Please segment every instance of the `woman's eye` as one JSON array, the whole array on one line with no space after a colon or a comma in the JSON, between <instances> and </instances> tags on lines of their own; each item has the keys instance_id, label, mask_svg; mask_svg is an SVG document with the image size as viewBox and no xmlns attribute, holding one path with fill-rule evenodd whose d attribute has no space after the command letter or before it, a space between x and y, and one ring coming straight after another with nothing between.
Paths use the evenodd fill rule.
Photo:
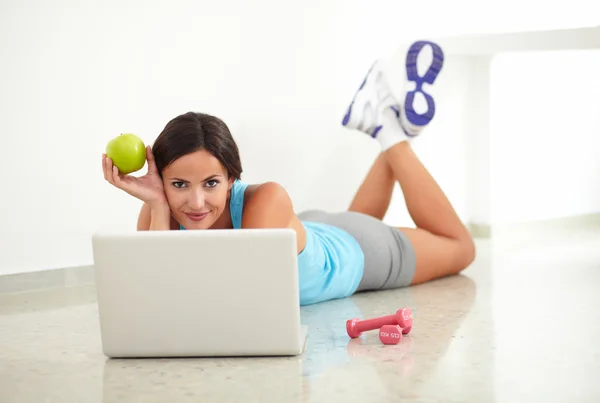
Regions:
<instances>
[{"instance_id":1,"label":"woman's eye","mask_svg":"<svg viewBox=\"0 0 600 403\"><path fill-rule=\"evenodd\" d=\"M219 182L216 180L210 180L206 183L209 188L213 188L217 186Z\"/></svg>"},{"instance_id":2,"label":"woman's eye","mask_svg":"<svg viewBox=\"0 0 600 403\"><path fill-rule=\"evenodd\" d=\"M184 182L179 181L177 182L173 182L173 186L177 188L181 188L185 186Z\"/></svg>"}]
</instances>

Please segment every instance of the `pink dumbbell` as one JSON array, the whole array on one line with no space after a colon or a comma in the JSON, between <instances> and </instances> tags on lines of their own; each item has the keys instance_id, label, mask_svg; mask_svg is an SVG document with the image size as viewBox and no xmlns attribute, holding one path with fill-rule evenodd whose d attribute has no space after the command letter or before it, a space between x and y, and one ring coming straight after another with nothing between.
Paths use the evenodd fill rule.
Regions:
<instances>
[{"instance_id":1,"label":"pink dumbbell","mask_svg":"<svg viewBox=\"0 0 600 403\"><path fill-rule=\"evenodd\" d=\"M398 325L402 330L402 334L408 334L411 330L413 321L412 312L408 307L397 311L396 314L365 320L351 319L346 322L346 329L349 337L354 338L360 337L363 332L378 329L386 325Z\"/></svg>"},{"instance_id":2,"label":"pink dumbbell","mask_svg":"<svg viewBox=\"0 0 600 403\"><path fill-rule=\"evenodd\" d=\"M379 338L382 343L387 345L398 344L402 339L402 328L398 325L384 325L379 331Z\"/></svg>"}]
</instances>

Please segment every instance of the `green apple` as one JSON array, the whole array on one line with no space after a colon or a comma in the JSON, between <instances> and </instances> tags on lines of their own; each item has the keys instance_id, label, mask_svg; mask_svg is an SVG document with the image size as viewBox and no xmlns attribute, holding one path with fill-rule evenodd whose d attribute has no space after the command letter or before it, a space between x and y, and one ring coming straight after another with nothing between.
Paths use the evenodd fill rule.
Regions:
<instances>
[{"instance_id":1,"label":"green apple","mask_svg":"<svg viewBox=\"0 0 600 403\"><path fill-rule=\"evenodd\" d=\"M146 159L146 148L144 142L136 135L129 133L124 133L111 140L107 145L106 150L106 154L113 162L122 174L128 174L139 170L144 166Z\"/></svg>"}]
</instances>

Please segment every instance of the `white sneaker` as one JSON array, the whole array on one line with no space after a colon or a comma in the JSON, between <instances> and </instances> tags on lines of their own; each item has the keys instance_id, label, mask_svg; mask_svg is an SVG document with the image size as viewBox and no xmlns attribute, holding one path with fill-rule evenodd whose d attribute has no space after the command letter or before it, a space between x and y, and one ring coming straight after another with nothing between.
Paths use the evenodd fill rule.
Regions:
<instances>
[{"instance_id":1,"label":"white sneaker","mask_svg":"<svg viewBox=\"0 0 600 403\"><path fill-rule=\"evenodd\" d=\"M372 65L355 95L347 110L342 122L343 126L361 131L375 138L384 125L384 111L388 110L392 108L398 117L399 106L390 89L381 67L382 62L378 60Z\"/></svg>"},{"instance_id":2,"label":"white sneaker","mask_svg":"<svg viewBox=\"0 0 600 403\"><path fill-rule=\"evenodd\" d=\"M401 141L410 140L419 135L422 130L430 123L435 114L435 103L432 95L423 90L423 83L433 84L443 66L444 56L442 49L436 43L425 41L417 41L411 45L407 52L405 65L406 71L406 83L414 82L414 90L403 89L404 99L401 103L393 95L390 86L383 71L381 61L376 61L369 70L348 108L342 122L343 126L363 132L378 140L384 150L389 148ZM430 58L426 71L423 76L419 76L417 64L420 54L427 45L431 48ZM420 113L415 110L415 96L418 92L426 102L427 108L426 112Z\"/></svg>"}]
</instances>

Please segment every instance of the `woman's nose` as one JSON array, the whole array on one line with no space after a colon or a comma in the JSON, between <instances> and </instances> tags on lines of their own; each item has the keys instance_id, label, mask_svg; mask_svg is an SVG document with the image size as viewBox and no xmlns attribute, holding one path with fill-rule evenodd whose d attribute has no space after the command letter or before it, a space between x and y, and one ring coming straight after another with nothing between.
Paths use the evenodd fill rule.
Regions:
<instances>
[{"instance_id":1,"label":"woman's nose","mask_svg":"<svg viewBox=\"0 0 600 403\"><path fill-rule=\"evenodd\" d=\"M196 210L199 210L204 207L205 202L204 193L200 190L195 191L191 192L191 195L189 203L190 207Z\"/></svg>"}]
</instances>

